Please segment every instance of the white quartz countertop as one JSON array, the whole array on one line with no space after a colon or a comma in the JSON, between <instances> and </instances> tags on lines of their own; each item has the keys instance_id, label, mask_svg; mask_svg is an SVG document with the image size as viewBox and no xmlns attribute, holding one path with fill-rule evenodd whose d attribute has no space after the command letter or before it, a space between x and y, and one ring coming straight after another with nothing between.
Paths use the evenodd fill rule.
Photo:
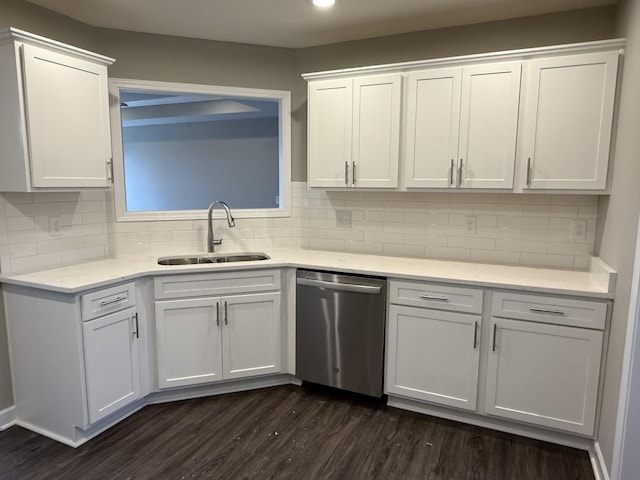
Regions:
<instances>
[{"instance_id":1,"label":"white quartz countertop","mask_svg":"<svg viewBox=\"0 0 640 480\"><path fill-rule=\"evenodd\" d=\"M0 282L65 293L76 293L118 282L146 276L287 267L316 269L424 281L430 281L472 286L500 288L601 298L613 298L616 274L598 258L593 258L589 271L581 271L424 259L312 250L295 248L266 250L269 260L245 262L212 264L163 266L157 264L158 256L122 256L29 273L0 276Z\"/></svg>"}]
</instances>

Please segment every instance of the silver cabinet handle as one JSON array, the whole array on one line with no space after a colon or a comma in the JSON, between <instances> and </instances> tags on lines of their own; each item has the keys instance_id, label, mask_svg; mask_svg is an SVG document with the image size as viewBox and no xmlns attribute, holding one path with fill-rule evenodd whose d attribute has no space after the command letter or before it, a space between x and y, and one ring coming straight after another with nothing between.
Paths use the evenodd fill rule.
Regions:
<instances>
[{"instance_id":1,"label":"silver cabinet handle","mask_svg":"<svg viewBox=\"0 0 640 480\"><path fill-rule=\"evenodd\" d=\"M113 159L111 158L110 160L106 162L107 164L107 180L111 182L112 183L114 183L114 172Z\"/></svg>"},{"instance_id":2,"label":"silver cabinet handle","mask_svg":"<svg viewBox=\"0 0 640 480\"><path fill-rule=\"evenodd\" d=\"M228 325L228 305L226 300L224 303L224 321L225 325Z\"/></svg>"},{"instance_id":3,"label":"silver cabinet handle","mask_svg":"<svg viewBox=\"0 0 640 480\"><path fill-rule=\"evenodd\" d=\"M296 284L324 288L335 290L357 292L357 293L378 294L382 291L380 286L375 286L356 284L350 284L303 278L298 278Z\"/></svg>"},{"instance_id":4,"label":"silver cabinet handle","mask_svg":"<svg viewBox=\"0 0 640 480\"><path fill-rule=\"evenodd\" d=\"M216 314L216 326L220 326L219 306L219 302L216 302L216 308L215 306Z\"/></svg>"},{"instance_id":5,"label":"silver cabinet handle","mask_svg":"<svg viewBox=\"0 0 640 480\"><path fill-rule=\"evenodd\" d=\"M462 179L462 177L463 159L461 157L459 160L458 171L457 185L458 189L461 185Z\"/></svg>"},{"instance_id":6,"label":"silver cabinet handle","mask_svg":"<svg viewBox=\"0 0 640 480\"><path fill-rule=\"evenodd\" d=\"M528 309L534 313L539 313L544 314L555 315L564 316L565 312L560 310L554 309L547 309L536 307L535 306Z\"/></svg>"},{"instance_id":7,"label":"silver cabinet handle","mask_svg":"<svg viewBox=\"0 0 640 480\"><path fill-rule=\"evenodd\" d=\"M526 174L526 186L530 186L531 180L531 157L528 157L527 161Z\"/></svg>"},{"instance_id":8,"label":"silver cabinet handle","mask_svg":"<svg viewBox=\"0 0 640 480\"><path fill-rule=\"evenodd\" d=\"M355 186L356 182L356 165L354 161L352 163L352 186Z\"/></svg>"},{"instance_id":9,"label":"silver cabinet handle","mask_svg":"<svg viewBox=\"0 0 640 480\"><path fill-rule=\"evenodd\" d=\"M496 342L497 328L497 324L494 323L493 330L493 338L492 347L492 351L495 351L496 349Z\"/></svg>"},{"instance_id":10,"label":"silver cabinet handle","mask_svg":"<svg viewBox=\"0 0 640 480\"><path fill-rule=\"evenodd\" d=\"M477 343L478 325L478 321L475 321L474 324L474 331L473 348L476 349L477 347Z\"/></svg>"},{"instance_id":11,"label":"silver cabinet handle","mask_svg":"<svg viewBox=\"0 0 640 480\"><path fill-rule=\"evenodd\" d=\"M449 184L451 187L454 183L454 171L455 167L454 164L454 160L452 157L451 161L450 170L450 180Z\"/></svg>"},{"instance_id":12,"label":"silver cabinet handle","mask_svg":"<svg viewBox=\"0 0 640 480\"><path fill-rule=\"evenodd\" d=\"M419 298L430 301L437 301L448 302L448 298L443 296L435 296L424 294L419 296Z\"/></svg>"},{"instance_id":13,"label":"silver cabinet handle","mask_svg":"<svg viewBox=\"0 0 640 480\"><path fill-rule=\"evenodd\" d=\"M133 333L133 337L134 335L137 340L139 337L139 328L138 317L138 313L135 313L132 318L134 322L135 326L135 330Z\"/></svg>"},{"instance_id":14,"label":"silver cabinet handle","mask_svg":"<svg viewBox=\"0 0 640 480\"><path fill-rule=\"evenodd\" d=\"M345 186L348 186L348 163L349 162L345 161L345 178L344 183L345 181Z\"/></svg>"},{"instance_id":15,"label":"silver cabinet handle","mask_svg":"<svg viewBox=\"0 0 640 480\"><path fill-rule=\"evenodd\" d=\"M119 303L127 300L127 297L117 297L113 299L108 301L102 301L100 304L100 306L104 308L105 307Z\"/></svg>"}]
</instances>

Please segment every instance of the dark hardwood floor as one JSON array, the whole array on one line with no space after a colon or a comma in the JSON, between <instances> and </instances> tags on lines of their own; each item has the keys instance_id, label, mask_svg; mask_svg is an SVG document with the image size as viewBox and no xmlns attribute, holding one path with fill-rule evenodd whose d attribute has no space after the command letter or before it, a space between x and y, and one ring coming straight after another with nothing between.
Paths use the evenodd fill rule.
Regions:
<instances>
[{"instance_id":1,"label":"dark hardwood floor","mask_svg":"<svg viewBox=\"0 0 640 480\"><path fill-rule=\"evenodd\" d=\"M213 397L149 406L77 449L73 449L21 428L13 427L0 433L0 480L151 479L342 479L347 480L370 479L423 479L554 480L594 478L586 452L387 407L379 402L346 393L306 386L300 387L291 385Z\"/></svg>"}]
</instances>

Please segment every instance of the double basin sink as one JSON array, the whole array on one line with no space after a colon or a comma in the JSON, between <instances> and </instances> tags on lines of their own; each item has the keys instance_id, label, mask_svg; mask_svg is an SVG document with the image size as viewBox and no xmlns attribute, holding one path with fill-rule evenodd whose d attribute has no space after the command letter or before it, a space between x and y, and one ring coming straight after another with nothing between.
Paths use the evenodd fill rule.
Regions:
<instances>
[{"instance_id":1,"label":"double basin sink","mask_svg":"<svg viewBox=\"0 0 640 480\"><path fill-rule=\"evenodd\" d=\"M267 260L271 257L263 253L231 253L229 254L218 254L196 255L191 255L164 257L158 258L158 265L185 265L208 264L218 263L239 262Z\"/></svg>"}]
</instances>

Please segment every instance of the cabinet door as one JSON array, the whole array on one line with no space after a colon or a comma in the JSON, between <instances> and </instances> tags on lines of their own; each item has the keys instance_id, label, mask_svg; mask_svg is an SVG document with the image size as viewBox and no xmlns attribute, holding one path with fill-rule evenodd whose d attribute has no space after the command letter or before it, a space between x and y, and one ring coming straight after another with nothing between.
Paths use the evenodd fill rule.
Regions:
<instances>
[{"instance_id":1,"label":"cabinet door","mask_svg":"<svg viewBox=\"0 0 640 480\"><path fill-rule=\"evenodd\" d=\"M495 318L491 320L492 342L488 360L486 402L486 413L515 420L585 435L593 435L603 333L599 331L545 324Z\"/></svg>"},{"instance_id":2,"label":"cabinet door","mask_svg":"<svg viewBox=\"0 0 640 480\"><path fill-rule=\"evenodd\" d=\"M463 68L458 167L458 185L462 188L494 188L509 189L513 187L513 176L514 170L521 70L521 62L505 62Z\"/></svg>"},{"instance_id":3,"label":"cabinet door","mask_svg":"<svg viewBox=\"0 0 640 480\"><path fill-rule=\"evenodd\" d=\"M389 310L389 322L388 326L386 388L387 394L394 394L474 411L476 406L479 358L479 350L480 316L392 305Z\"/></svg>"},{"instance_id":4,"label":"cabinet door","mask_svg":"<svg viewBox=\"0 0 640 480\"><path fill-rule=\"evenodd\" d=\"M220 299L204 298L206 299L187 299L156 302L156 322L158 373L158 383L160 388L193 385L212 382L222 379L222 362L220 312Z\"/></svg>"},{"instance_id":5,"label":"cabinet door","mask_svg":"<svg viewBox=\"0 0 640 480\"><path fill-rule=\"evenodd\" d=\"M32 183L32 187L108 187L107 164L111 157L108 102L107 70L104 66L34 46L22 45L25 104Z\"/></svg>"},{"instance_id":6,"label":"cabinet door","mask_svg":"<svg viewBox=\"0 0 640 480\"><path fill-rule=\"evenodd\" d=\"M529 189L605 189L609 155L615 96L618 59L618 52L603 52L534 60L529 63L529 68L523 140L528 164L527 180Z\"/></svg>"},{"instance_id":7,"label":"cabinet door","mask_svg":"<svg viewBox=\"0 0 640 480\"><path fill-rule=\"evenodd\" d=\"M135 310L130 309L83 323L83 335L89 421L92 424L140 397L140 379L138 349L139 337L137 321Z\"/></svg>"},{"instance_id":8,"label":"cabinet door","mask_svg":"<svg viewBox=\"0 0 640 480\"><path fill-rule=\"evenodd\" d=\"M352 79L341 79L339 80L318 81L310 82L308 92L308 173L309 187L347 187L349 182L347 168L351 168L352 130Z\"/></svg>"},{"instance_id":9,"label":"cabinet door","mask_svg":"<svg viewBox=\"0 0 640 480\"><path fill-rule=\"evenodd\" d=\"M351 170L351 182L353 186L368 188L397 188L398 170L402 75L396 74L364 77L358 77L353 80L353 146Z\"/></svg>"},{"instance_id":10,"label":"cabinet door","mask_svg":"<svg viewBox=\"0 0 640 480\"><path fill-rule=\"evenodd\" d=\"M281 355L280 350L280 328L281 320L280 293L265 293L263 294L245 295L225 297L222 301L224 323L222 339L223 363L223 375L225 379L231 379L280 372Z\"/></svg>"},{"instance_id":11,"label":"cabinet door","mask_svg":"<svg viewBox=\"0 0 640 480\"><path fill-rule=\"evenodd\" d=\"M458 154L458 140L462 68L428 70L409 74L407 80L407 126L405 183L407 187L426 188L447 188L455 186L455 177Z\"/></svg>"}]
</instances>

